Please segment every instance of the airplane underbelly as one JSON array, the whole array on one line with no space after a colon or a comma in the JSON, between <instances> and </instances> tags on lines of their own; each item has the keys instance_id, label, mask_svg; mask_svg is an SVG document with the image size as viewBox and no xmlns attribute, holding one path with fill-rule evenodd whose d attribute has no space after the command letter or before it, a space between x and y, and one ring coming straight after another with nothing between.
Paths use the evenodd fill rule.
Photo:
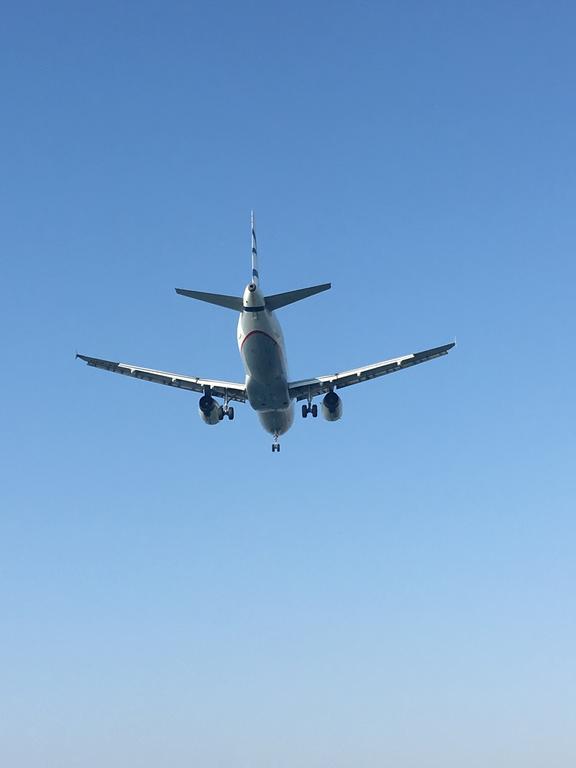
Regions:
<instances>
[{"instance_id":1,"label":"airplane underbelly","mask_svg":"<svg viewBox=\"0 0 576 768\"><path fill-rule=\"evenodd\" d=\"M275 340L268 334L254 330L245 337L241 350L247 375L246 381L248 398L251 405L256 411L267 411L287 409L290 405L285 365L281 349Z\"/></svg>"},{"instance_id":2,"label":"airplane underbelly","mask_svg":"<svg viewBox=\"0 0 576 768\"><path fill-rule=\"evenodd\" d=\"M293 422L294 414L294 408L292 402L287 409L270 411L262 411L258 412L258 416L264 429L274 435L281 435L288 431Z\"/></svg>"}]
</instances>

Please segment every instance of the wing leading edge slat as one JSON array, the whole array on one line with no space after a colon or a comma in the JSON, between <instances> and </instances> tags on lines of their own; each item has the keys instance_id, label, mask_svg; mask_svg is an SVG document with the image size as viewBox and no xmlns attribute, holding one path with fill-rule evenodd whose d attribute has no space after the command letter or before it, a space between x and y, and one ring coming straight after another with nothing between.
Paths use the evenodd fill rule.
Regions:
<instances>
[{"instance_id":1,"label":"wing leading edge slat","mask_svg":"<svg viewBox=\"0 0 576 768\"><path fill-rule=\"evenodd\" d=\"M334 389L338 389L373 379L385 375L446 355L456 344L452 343L446 345L380 362L374 364L353 369L344 372L331 374L310 379L289 383L290 397L300 400L314 397Z\"/></svg>"},{"instance_id":2,"label":"wing leading edge slat","mask_svg":"<svg viewBox=\"0 0 576 768\"><path fill-rule=\"evenodd\" d=\"M213 396L225 398L239 402L246 402L246 392L244 384L188 376L131 365L77 354L77 357L83 360L90 366L138 379L195 392L202 393L208 388Z\"/></svg>"}]
</instances>

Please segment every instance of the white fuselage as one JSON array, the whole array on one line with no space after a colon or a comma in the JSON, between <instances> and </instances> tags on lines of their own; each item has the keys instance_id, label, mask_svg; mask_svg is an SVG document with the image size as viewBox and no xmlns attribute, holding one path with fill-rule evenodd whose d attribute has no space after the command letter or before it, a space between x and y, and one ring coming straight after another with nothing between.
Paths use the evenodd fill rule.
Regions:
<instances>
[{"instance_id":1,"label":"white fuselage","mask_svg":"<svg viewBox=\"0 0 576 768\"><path fill-rule=\"evenodd\" d=\"M243 301L243 308L238 321L237 336L238 346L245 370L247 396L251 406L257 412L263 428L275 435L281 435L290 428L294 417L294 407L289 395L287 369L283 335L279 324L274 314L266 308L264 296L257 286L251 284L244 290Z\"/></svg>"}]
</instances>

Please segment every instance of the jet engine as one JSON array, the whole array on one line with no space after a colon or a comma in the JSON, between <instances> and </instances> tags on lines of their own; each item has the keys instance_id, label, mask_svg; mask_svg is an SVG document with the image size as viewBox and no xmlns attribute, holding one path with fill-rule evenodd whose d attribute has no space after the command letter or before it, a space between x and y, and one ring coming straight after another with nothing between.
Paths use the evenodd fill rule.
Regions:
<instances>
[{"instance_id":1,"label":"jet engine","mask_svg":"<svg viewBox=\"0 0 576 768\"><path fill-rule=\"evenodd\" d=\"M223 419L224 412L223 407L216 402L210 395L204 395L200 398L199 405L199 413L204 422L210 425L216 424Z\"/></svg>"},{"instance_id":2,"label":"jet engine","mask_svg":"<svg viewBox=\"0 0 576 768\"><path fill-rule=\"evenodd\" d=\"M325 419L331 422L339 420L342 416L342 400L335 392L331 391L325 395L322 401L322 413Z\"/></svg>"}]
</instances>

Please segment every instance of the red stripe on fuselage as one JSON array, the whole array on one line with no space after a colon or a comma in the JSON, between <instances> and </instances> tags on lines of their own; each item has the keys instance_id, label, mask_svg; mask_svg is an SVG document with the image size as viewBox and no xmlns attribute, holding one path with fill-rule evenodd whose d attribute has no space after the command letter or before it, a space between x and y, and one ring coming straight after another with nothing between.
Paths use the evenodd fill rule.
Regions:
<instances>
[{"instance_id":1,"label":"red stripe on fuselage","mask_svg":"<svg viewBox=\"0 0 576 768\"><path fill-rule=\"evenodd\" d=\"M267 333L261 330L253 330L248 333L244 338L241 345L241 349L242 349L246 341L252 336L256 334L260 334L265 336L271 340L274 344L277 344L276 340L271 336Z\"/></svg>"}]
</instances>

